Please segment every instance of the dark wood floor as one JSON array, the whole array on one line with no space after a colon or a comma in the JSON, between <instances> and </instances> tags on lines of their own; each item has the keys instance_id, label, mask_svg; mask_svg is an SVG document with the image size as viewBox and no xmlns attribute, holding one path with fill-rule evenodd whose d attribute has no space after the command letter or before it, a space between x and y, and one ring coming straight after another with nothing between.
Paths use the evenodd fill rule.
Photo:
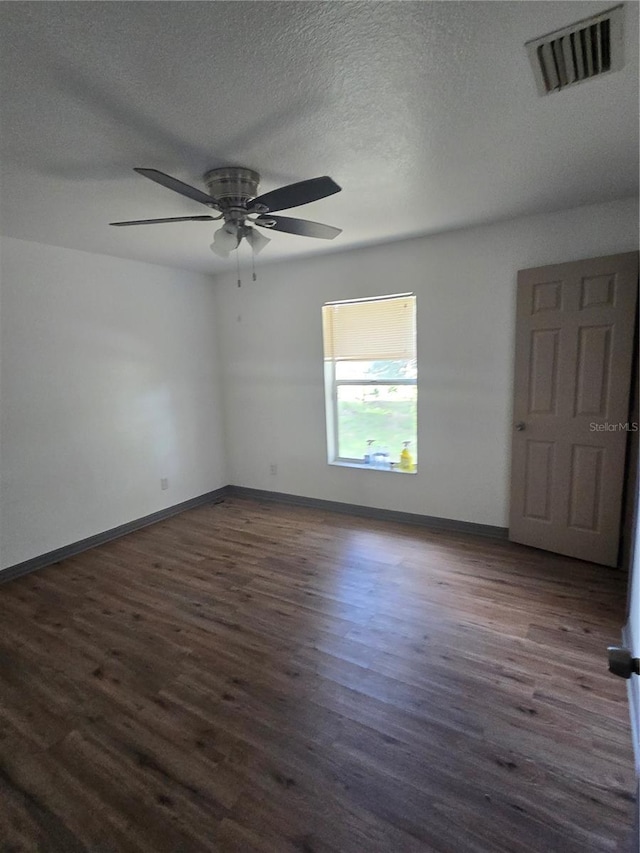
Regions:
<instances>
[{"instance_id":1,"label":"dark wood floor","mask_svg":"<svg viewBox=\"0 0 640 853\"><path fill-rule=\"evenodd\" d=\"M618 641L624 617L625 582L618 572L512 545L310 510L233 499L189 512L0 587L0 851L182 851L268 851L272 853L394 853L486 851L572 853L626 849L633 812L633 763L624 683L606 672L605 645Z\"/></svg>"}]
</instances>

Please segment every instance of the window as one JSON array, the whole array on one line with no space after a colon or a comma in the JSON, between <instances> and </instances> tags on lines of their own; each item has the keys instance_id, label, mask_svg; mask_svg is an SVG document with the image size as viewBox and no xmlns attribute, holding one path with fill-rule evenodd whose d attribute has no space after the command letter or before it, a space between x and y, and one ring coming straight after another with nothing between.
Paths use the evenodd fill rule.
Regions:
<instances>
[{"instance_id":1,"label":"window","mask_svg":"<svg viewBox=\"0 0 640 853\"><path fill-rule=\"evenodd\" d=\"M417 456L417 371L416 348L416 297L412 294L397 294L392 296L328 303L323 306L323 323L328 451L328 463L351 465L364 465L407 472L416 470ZM401 454L405 446L409 453Z\"/></svg>"}]
</instances>

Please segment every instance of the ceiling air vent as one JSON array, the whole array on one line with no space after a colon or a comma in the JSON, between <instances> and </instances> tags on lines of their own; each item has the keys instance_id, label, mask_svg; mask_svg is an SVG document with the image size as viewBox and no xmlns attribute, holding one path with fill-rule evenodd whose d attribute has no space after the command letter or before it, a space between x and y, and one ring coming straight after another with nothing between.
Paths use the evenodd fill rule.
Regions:
<instances>
[{"instance_id":1,"label":"ceiling air vent","mask_svg":"<svg viewBox=\"0 0 640 853\"><path fill-rule=\"evenodd\" d=\"M557 91L611 71L619 70L623 64L623 6L619 5L607 11L526 43L539 94L544 95Z\"/></svg>"}]
</instances>

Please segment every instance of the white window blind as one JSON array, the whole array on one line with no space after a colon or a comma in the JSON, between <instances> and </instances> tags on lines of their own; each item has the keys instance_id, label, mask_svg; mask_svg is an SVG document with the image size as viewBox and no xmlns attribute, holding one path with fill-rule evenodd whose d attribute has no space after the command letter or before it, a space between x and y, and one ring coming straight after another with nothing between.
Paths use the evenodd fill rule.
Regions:
<instances>
[{"instance_id":1,"label":"white window blind","mask_svg":"<svg viewBox=\"0 0 640 853\"><path fill-rule=\"evenodd\" d=\"M400 359L409 360L416 358L416 299L414 295L403 295L370 300L334 303L323 306L324 360L355 360L359 361Z\"/></svg>"}]
</instances>

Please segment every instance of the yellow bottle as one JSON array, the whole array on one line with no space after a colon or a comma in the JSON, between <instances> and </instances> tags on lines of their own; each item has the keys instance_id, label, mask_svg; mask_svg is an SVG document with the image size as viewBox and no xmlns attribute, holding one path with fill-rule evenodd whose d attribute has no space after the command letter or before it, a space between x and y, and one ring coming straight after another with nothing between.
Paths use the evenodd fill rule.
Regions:
<instances>
[{"instance_id":1,"label":"yellow bottle","mask_svg":"<svg viewBox=\"0 0 640 853\"><path fill-rule=\"evenodd\" d=\"M408 448L410 442L406 440L403 444L403 449L400 455L399 467L401 471L409 472L413 470L413 458Z\"/></svg>"}]
</instances>

